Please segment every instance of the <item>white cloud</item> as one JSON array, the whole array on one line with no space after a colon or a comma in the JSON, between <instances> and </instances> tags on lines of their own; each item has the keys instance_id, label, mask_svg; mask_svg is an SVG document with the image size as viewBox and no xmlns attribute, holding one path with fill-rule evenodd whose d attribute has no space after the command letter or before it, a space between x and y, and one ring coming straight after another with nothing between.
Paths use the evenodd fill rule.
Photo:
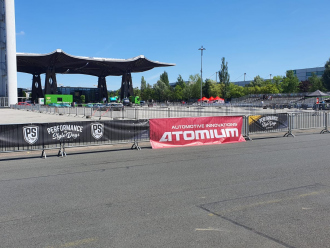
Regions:
<instances>
[{"instance_id":1,"label":"white cloud","mask_svg":"<svg viewBox=\"0 0 330 248\"><path fill-rule=\"evenodd\" d=\"M150 81L160 77L161 73L157 73L159 74L156 74L147 78L146 77L146 81L150 80Z\"/></svg>"},{"instance_id":2,"label":"white cloud","mask_svg":"<svg viewBox=\"0 0 330 248\"><path fill-rule=\"evenodd\" d=\"M25 35L25 32L23 31L18 32L20 33L16 33L17 36L21 36Z\"/></svg>"}]
</instances>

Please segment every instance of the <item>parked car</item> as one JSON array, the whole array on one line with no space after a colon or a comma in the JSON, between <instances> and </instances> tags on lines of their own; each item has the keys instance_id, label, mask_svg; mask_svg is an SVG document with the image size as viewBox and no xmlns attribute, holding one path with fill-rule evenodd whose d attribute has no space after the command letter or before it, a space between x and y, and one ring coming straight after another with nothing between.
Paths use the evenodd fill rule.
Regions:
<instances>
[{"instance_id":1,"label":"parked car","mask_svg":"<svg viewBox=\"0 0 330 248\"><path fill-rule=\"evenodd\" d=\"M18 102L18 105L31 106L31 104L27 102Z\"/></svg>"},{"instance_id":2,"label":"parked car","mask_svg":"<svg viewBox=\"0 0 330 248\"><path fill-rule=\"evenodd\" d=\"M61 107L61 105L57 103L51 103L47 105L50 107Z\"/></svg>"},{"instance_id":3,"label":"parked car","mask_svg":"<svg viewBox=\"0 0 330 248\"><path fill-rule=\"evenodd\" d=\"M90 103L89 103L85 105L85 107L92 108L93 108L94 104Z\"/></svg>"},{"instance_id":4,"label":"parked car","mask_svg":"<svg viewBox=\"0 0 330 248\"><path fill-rule=\"evenodd\" d=\"M130 106L131 104L128 98L124 98L123 101L123 105L126 106Z\"/></svg>"},{"instance_id":5,"label":"parked car","mask_svg":"<svg viewBox=\"0 0 330 248\"><path fill-rule=\"evenodd\" d=\"M322 103L318 104L314 104L313 106L313 110L328 110L330 109L330 105L325 103Z\"/></svg>"},{"instance_id":6,"label":"parked car","mask_svg":"<svg viewBox=\"0 0 330 248\"><path fill-rule=\"evenodd\" d=\"M106 105L105 104L97 103L93 105L93 108L96 109L103 111L106 110Z\"/></svg>"},{"instance_id":7,"label":"parked car","mask_svg":"<svg viewBox=\"0 0 330 248\"><path fill-rule=\"evenodd\" d=\"M113 111L121 111L123 107L123 104L119 103L108 103L106 106L111 108Z\"/></svg>"},{"instance_id":8,"label":"parked car","mask_svg":"<svg viewBox=\"0 0 330 248\"><path fill-rule=\"evenodd\" d=\"M94 108L98 108L103 107L106 105L99 103L97 103L93 105Z\"/></svg>"},{"instance_id":9,"label":"parked car","mask_svg":"<svg viewBox=\"0 0 330 248\"><path fill-rule=\"evenodd\" d=\"M71 108L72 106L70 104L66 103L62 103L61 102L60 107Z\"/></svg>"},{"instance_id":10,"label":"parked car","mask_svg":"<svg viewBox=\"0 0 330 248\"><path fill-rule=\"evenodd\" d=\"M140 106L143 106L147 103L145 101L140 101Z\"/></svg>"}]
</instances>

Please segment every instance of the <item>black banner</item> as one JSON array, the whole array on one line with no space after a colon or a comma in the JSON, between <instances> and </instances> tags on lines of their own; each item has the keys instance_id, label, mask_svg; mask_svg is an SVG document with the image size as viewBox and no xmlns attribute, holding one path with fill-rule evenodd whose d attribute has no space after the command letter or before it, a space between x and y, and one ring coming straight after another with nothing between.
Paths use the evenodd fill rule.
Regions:
<instances>
[{"instance_id":1,"label":"black banner","mask_svg":"<svg viewBox=\"0 0 330 248\"><path fill-rule=\"evenodd\" d=\"M33 147L63 143L77 143L79 144L94 143L129 142L147 140L149 140L149 120L114 120L112 121L78 122L54 123L19 124L15 125L0 125L0 147L4 148L9 147Z\"/></svg>"},{"instance_id":2,"label":"black banner","mask_svg":"<svg viewBox=\"0 0 330 248\"><path fill-rule=\"evenodd\" d=\"M287 129L288 127L288 116L285 112L280 114L273 114L257 115L249 116L249 132L268 131L277 131L281 129Z\"/></svg>"}]
</instances>

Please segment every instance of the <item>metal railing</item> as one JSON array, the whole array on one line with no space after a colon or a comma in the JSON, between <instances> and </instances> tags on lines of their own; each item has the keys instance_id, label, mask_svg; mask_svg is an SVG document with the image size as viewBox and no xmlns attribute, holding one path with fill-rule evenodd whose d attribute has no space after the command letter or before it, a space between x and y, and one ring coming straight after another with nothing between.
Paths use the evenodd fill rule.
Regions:
<instances>
[{"instance_id":1,"label":"metal railing","mask_svg":"<svg viewBox=\"0 0 330 248\"><path fill-rule=\"evenodd\" d=\"M157 118L173 118L196 117L221 116L243 116L242 134L246 139L250 139L251 134L265 133L286 132L285 136L294 136L295 130L301 130L322 129L321 133L328 133L328 125L330 122L330 114L326 111L296 111L285 113L278 110L268 110L268 113L262 109L236 110L230 106L216 107L150 107L137 107L129 108L98 110L98 109L78 107L74 108L58 108L39 105L26 106L14 105L11 108L22 109L57 115L67 115L79 117L91 117L91 122L104 121L114 121L119 125L126 125L124 121L131 121L131 123L137 123L141 120L145 120ZM120 140L116 140L98 141L92 142L81 140L78 142L70 142L70 146L84 146L123 143L132 142L132 140ZM14 148L8 148L5 144L0 148L0 152L22 150L40 150L41 146L27 145L20 145ZM5 125L0 125L0 138L9 140L11 137L5 137L7 132ZM50 144L48 145L43 145L42 149L60 148L60 144ZM140 141L148 141L149 137L145 136Z\"/></svg>"},{"instance_id":2,"label":"metal railing","mask_svg":"<svg viewBox=\"0 0 330 248\"><path fill-rule=\"evenodd\" d=\"M139 149L138 142L145 141L149 141L149 120L110 120L112 121L72 122L43 123L0 125L0 152L32 150L42 150L44 155L45 150L59 148L62 153L65 147L74 147L113 144L126 143L133 143L132 148L136 148Z\"/></svg>"},{"instance_id":3,"label":"metal railing","mask_svg":"<svg viewBox=\"0 0 330 248\"><path fill-rule=\"evenodd\" d=\"M270 129L261 130L252 125L250 120L252 116L244 116L244 131L242 128L242 133L247 139L251 139L250 134L264 133L277 132L286 132L285 136L294 136L294 131L301 130L322 129L320 133L329 133L328 126L330 122L330 114L326 111L317 111L313 112L288 113L278 114L277 115L278 118L283 120L282 125L276 128ZM270 114L265 114L261 116L275 116Z\"/></svg>"}]
</instances>

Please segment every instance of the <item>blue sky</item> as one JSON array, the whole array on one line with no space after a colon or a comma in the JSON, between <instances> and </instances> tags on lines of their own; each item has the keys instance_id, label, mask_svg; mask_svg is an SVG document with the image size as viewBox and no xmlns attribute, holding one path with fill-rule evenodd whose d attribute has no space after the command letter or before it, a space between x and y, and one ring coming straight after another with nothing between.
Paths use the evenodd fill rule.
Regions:
<instances>
[{"instance_id":1,"label":"blue sky","mask_svg":"<svg viewBox=\"0 0 330 248\"><path fill-rule=\"evenodd\" d=\"M200 73L201 65L201 54L198 49L203 45L206 49L203 54L203 78L216 79L215 72L220 70L221 58L226 57L231 81L242 81L246 72L246 80L251 80L258 75L264 78L277 75L285 75L286 70L324 66L330 55L330 25L329 18L330 0L324 0L229 0L169 0L165 1L145 0L140 1L132 0L121 1L101 0L15 0L17 52L32 53L49 53L57 49L61 49L70 55L81 56L128 59L143 54L147 59L168 63L176 63L175 67L156 68L147 72L132 74L134 87L140 87L141 77L144 76L147 82L152 85L156 83L161 73L167 71L170 82L175 82L180 73L186 81L190 75ZM94 87L97 83L97 77L82 75L65 75L57 74L58 85L71 86ZM31 87L32 75L18 72L18 87ZM120 89L121 77L106 77L108 90Z\"/></svg>"}]
</instances>

